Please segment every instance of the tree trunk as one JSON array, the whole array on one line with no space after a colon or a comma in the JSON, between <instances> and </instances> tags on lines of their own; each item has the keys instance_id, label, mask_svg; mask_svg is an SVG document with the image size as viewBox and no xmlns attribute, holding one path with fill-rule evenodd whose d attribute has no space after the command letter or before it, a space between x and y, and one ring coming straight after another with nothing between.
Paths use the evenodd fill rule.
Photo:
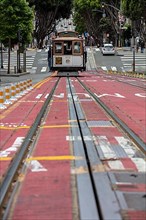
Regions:
<instances>
[{"instance_id":1,"label":"tree trunk","mask_svg":"<svg viewBox=\"0 0 146 220\"><path fill-rule=\"evenodd\" d=\"M3 70L3 48L2 50L3 46L2 41L1 43L1 67Z\"/></svg>"},{"instance_id":2,"label":"tree trunk","mask_svg":"<svg viewBox=\"0 0 146 220\"><path fill-rule=\"evenodd\" d=\"M10 74L10 58L11 44L11 38L9 38L9 42L8 55L8 67L7 74Z\"/></svg>"}]
</instances>

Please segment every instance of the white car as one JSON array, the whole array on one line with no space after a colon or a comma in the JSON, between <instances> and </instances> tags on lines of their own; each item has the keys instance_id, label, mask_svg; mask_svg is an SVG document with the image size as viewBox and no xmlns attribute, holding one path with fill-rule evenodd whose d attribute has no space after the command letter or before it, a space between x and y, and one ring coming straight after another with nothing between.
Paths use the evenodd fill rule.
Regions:
<instances>
[{"instance_id":1,"label":"white car","mask_svg":"<svg viewBox=\"0 0 146 220\"><path fill-rule=\"evenodd\" d=\"M106 43L106 44L103 45L103 47L101 47L101 51L103 55L115 55L115 49L113 45L111 44Z\"/></svg>"}]
</instances>

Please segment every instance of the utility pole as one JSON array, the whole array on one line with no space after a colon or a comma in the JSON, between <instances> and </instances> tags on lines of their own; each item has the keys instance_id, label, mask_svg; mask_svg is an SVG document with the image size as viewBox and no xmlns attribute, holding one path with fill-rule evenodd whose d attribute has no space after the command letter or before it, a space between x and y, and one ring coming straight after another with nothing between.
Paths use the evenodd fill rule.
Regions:
<instances>
[{"instance_id":1,"label":"utility pole","mask_svg":"<svg viewBox=\"0 0 146 220\"><path fill-rule=\"evenodd\" d=\"M19 28L18 33L18 44L17 57L17 73L21 73L20 62L20 43L22 40L21 30Z\"/></svg>"},{"instance_id":2,"label":"utility pole","mask_svg":"<svg viewBox=\"0 0 146 220\"><path fill-rule=\"evenodd\" d=\"M136 21L132 20L132 45L133 57L132 70L134 73L135 71L135 45L136 47L135 42L135 22Z\"/></svg>"}]
</instances>

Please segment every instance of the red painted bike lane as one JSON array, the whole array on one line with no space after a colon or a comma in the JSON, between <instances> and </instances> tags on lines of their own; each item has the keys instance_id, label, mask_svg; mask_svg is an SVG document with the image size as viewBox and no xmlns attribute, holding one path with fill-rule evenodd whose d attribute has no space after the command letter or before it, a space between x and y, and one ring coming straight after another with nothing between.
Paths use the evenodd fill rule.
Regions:
<instances>
[{"instance_id":1,"label":"red painted bike lane","mask_svg":"<svg viewBox=\"0 0 146 220\"><path fill-rule=\"evenodd\" d=\"M100 206L103 214L108 213L109 219L116 219L110 216L115 215L116 205L120 204L117 210L123 217L123 219L127 218L132 220L134 215L139 219L144 220L146 215L145 208L145 191L146 187L145 182L145 171L146 164L144 156L127 137L122 131L117 128L112 119L108 118L105 113L94 101L79 84L76 79L72 80L72 85L75 89L75 93L74 95L78 97L77 99L81 106L84 113L86 123L90 129L93 140L94 138L95 147L97 151L97 157L100 157L101 164L96 167L95 179L97 187L96 189L98 193ZM113 195L112 192L118 198L117 202L113 201L113 197L108 195ZM91 83L94 89L96 88L95 84ZM105 178L106 174L108 176L107 181ZM87 78L88 84L90 80ZM133 199L137 197L137 201ZM99 79L99 84L101 83ZM105 204L110 204L106 206ZM83 81L86 79L82 79Z\"/></svg>"},{"instance_id":2,"label":"red painted bike lane","mask_svg":"<svg viewBox=\"0 0 146 220\"><path fill-rule=\"evenodd\" d=\"M146 141L146 133L145 129L146 121L146 93L143 89L139 88L120 82L117 81L111 78L112 79L107 79L107 77L101 76L92 75L91 79L89 75L85 75L82 79L87 85L97 96L99 98L116 114L125 124L127 124L129 128L135 132L145 143Z\"/></svg>"},{"instance_id":3,"label":"red painted bike lane","mask_svg":"<svg viewBox=\"0 0 146 220\"><path fill-rule=\"evenodd\" d=\"M19 180L22 184L19 197L15 201L14 206L14 212L11 218L16 220L21 219L21 220L25 219L29 220L36 219L62 219L60 220L69 219L73 219L73 204L72 197L71 174L71 161L77 158L71 155L70 143L66 141L66 136L69 136L69 131L70 127L68 119L68 108L65 78L61 78L62 82L58 87L54 95L54 99L49 106L48 111L49 113L45 121L41 127L40 135L32 156L25 161L28 168L26 175L22 173ZM129 156L128 153L122 144L125 140L119 131L103 112L100 108L98 108L90 97L85 94L83 88L79 87L75 79L72 79L84 112L86 120L95 138L96 147L101 159L103 162L101 170L108 171L135 171L137 172L141 170L137 165L138 163ZM117 95L111 96L113 94L108 95L108 88L104 80L96 76L90 77L82 77L81 80L86 81L92 90L94 90L97 95L102 96L103 100L112 106L118 105L113 102L119 98L121 98ZM37 87L37 93L32 96L32 101L37 101L41 106L48 95L49 91L42 92L42 88L52 87L56 81L55 76L49 83L47 82ZM25 124L28 125L30 120L34 117L33 110L30 115L29 120L25 120ZM118 192L123 190L116 182L115 186ZM113 91L117 89L116 85L113 86L114 90L111 85L109 90ZM128 216L133 216L135 210L128 213ZM101 85L105 88L98 92L98 89ZM138 155L138 152L130 151L131 154ZM118 150L119 145L121 145L120 152ZM121 157L121 151L125 155ZM143 214L140 210L139 216ZM120 108L113 107L115 110ZM27 98L27 102L29 102L29 98ZM26 104L22 100L21 103ZM136 214L138 215L138 211L136 210ZM116 157L116 160L111 160ZM39 106L37 112L40 108Z\"/></svg>"},{"instance_id":4,"label":"red painted bike lane","mask_svg":"<svg viewBox=\"0 0 146 220\"><path fill-rule=\"evenodd\" d=\"M49 78L39 83L35 87L32 91L27 93L27 94L20 98L5 110L1 111L1 119L0 134L1 138L0 145L0 173L1 177L2 177L11 161L14 156L21 145L25 136L26 136L35 119L41 108L45 99L46 93L50 94L49 93L50 91L53 87L55 83L54 78Z\"/></svg>"},{"instance_id":5,"label":"red painted bike lane","mask_svg":"<svg viewBox=\"0 0 146 220\"><path fill-rule=\"evenodd\" d=\"M61 82L56 89L52 103L48 106L48 114L45 121L41 126L41 130L32 156L26 162L29 168L26 175L23 180L21 189L20 194L16 202L14 212L12 219L15 220L22 219L20 220L45 219L72 219L72 198L71 175L71 160L75 160L71 153L70 145L66 138L69 134L68 109L67 97L66 90L66 79L62 77Z\"/></svg>"},{"instance_id":6,"label":"red painted bike lane","mask_svg":"<svg viewBox=\"0 0 146 220\"><path fill-rule=\"evenodd\" d=\"M114 151L114 149L118 151L118 147L119 149L121 145L121 154L122 156L122 151L127 153L124 153L121 159L119 155L119 157L121 161L120 161L119 165L121 164L121 169L128 169L128 168L134 171L138 171L138 161L130 159L133 155L137 155L137 158L139 154L138 150L134 150L134 146L131 141L126 138L128 137L124 137L124 133L123 135L120 130L118 130L114 123L112 119L109 119L101 108L97 106L93 100L90 96L88 97L86 92L79 84L76 80L72 80L73 84L73 85L76 89L76 94L78 97L81 103L86 120L92 132L97 138L97 144L99 141L99 149L100 147L100 143L103 148L102 156L102 159L115 159L115 168L114 165L114 161L105 162L106 165L108 165L107 170L110 165L112 170L112 163L114 169L119 169L118 165L116 168L116 163L118 159L117 155ZM114 146L112 150L112 145ZM119 150L119 154L120 154L120 148ZM128 162L129 160L129 164L128 166ZM143 170L144 172L144 168L143 166ZM126 148L127 145L127 150Z\"/></svg>"}]
</instances>

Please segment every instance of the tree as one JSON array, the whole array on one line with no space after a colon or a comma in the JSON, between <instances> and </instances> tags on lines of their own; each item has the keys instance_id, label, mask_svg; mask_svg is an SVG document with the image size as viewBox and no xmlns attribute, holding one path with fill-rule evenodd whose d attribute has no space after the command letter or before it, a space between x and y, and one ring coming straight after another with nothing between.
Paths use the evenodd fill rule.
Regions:
<instances>
[{"instance_id":1,"label":"tree","mask_svg":"<svg viewBox=\"0 0 146 220\"><path fill-rule=\"evenodd\" d=\"M142 18L140 17L144 17L146 20L146 0L138 0L140 1L134 0L122 0L122 9L124 14L132 20L136 20Z\"/></svg>"},{"instance_id":2,"label":"tree","mask_svg":"<svg viewBox=\"0 0 146 220\"><path fill-rule=\"evenodd\" d=\"M102 1L100 0L74 0L74 12L75 10L74 17L74 21L77 27L76 29L83 32L86 31L91 35L94 36L94 37L96 44L102 44L104 34L108 33L110 37L110 40L114 41L115 35L117 34L116 32L115 25L115 21L117 21L117 10L115 11L113 7L109 7L103 9L102 6ZM105 0L104 2L112 6L121 8L120 7L119 0L111 1ZM106 14L106 16L103 20L103 16L105 10ZM110 15L112 14L113 16ZM114 20L113 18L114 15Z\"/></svg>"},{"instance_id":3,"label":"tree","mask_svg":"<svg viewBox=\"0 0 146 220\"><path fill-rule=\"evenodd\" d=\"M130 18L132 22L133 34L135 35L139 33L140 33L145 40L146 42L146 0L138 0L140 1L134 0L122 0L122 10L126 17Z\"/></svg>"},{"instance_id":4,"label":"tree","mask_svg":"<svg viewBox=\"0 0 146 220\"><path fill-rule=\"evenodd\" d=\"M0 21L1 19L0 28L0 38L3 40L11 38L12 39L16 39L17 41L17 36L18 30L22 30L21 31L22 38L24 43L29 43L31 39L31 35L33 28L33 20L34 18L32 9L28 6L28 3L26 3L26 0L18 0L20 1L14 0L1 0L0 3Z\"/></svg>"},{"instance_id":5,"label":"tree","mask_svg":"<svg viewBox=\"0 0 146 220\"><path fill-rule=\"evenodd\" d=\"M73 15L75 26L76 24L76 30L82 33L85 31L86 31L91 35L94 37L95 41L96 41L98 37L98 41L100 37L99 37L100 35L98 31L98 27L99 21L103 14L99 13L100 14L93 12L93 9L96 9L100 7L99 0L74 0L73 4L74 8L74 15Z\"/></svg>"},{"instance_id":6,"label":"tree","mask_svg":"<svg viewBox=\"0 0 146 220\"><path fill-rule=\"evenodd\" d=\"M72 7L72 0L32 0L28 0L30 6L34 6L35 10L35 29L34 36L36 39L38 48L41 48L43 45L43 41L47 35L51 33L54 30L57 20L61 18L69 17Z\"/></svg>"},{"instance_id":7,"label":"tree","mask_svg":"<svg viewBox=\"0 0 146 220\"><path fill-rule=\"evenodd\" d=\"M1 0L0 3L0 37L1 41L4 41L8 43L9 44L8 61L8 73L10 73L10 59L11 41L12 39L16 41L14 42L18 42L18 36L17 38L18 31L21 31L21 36L24 44L30 42L31 38L31 34L33 29L33 12L31 8L29 7L27 2L25 1L27 0L18 0L20 1L14 0Z\"/></svg>"}]
</instances>

